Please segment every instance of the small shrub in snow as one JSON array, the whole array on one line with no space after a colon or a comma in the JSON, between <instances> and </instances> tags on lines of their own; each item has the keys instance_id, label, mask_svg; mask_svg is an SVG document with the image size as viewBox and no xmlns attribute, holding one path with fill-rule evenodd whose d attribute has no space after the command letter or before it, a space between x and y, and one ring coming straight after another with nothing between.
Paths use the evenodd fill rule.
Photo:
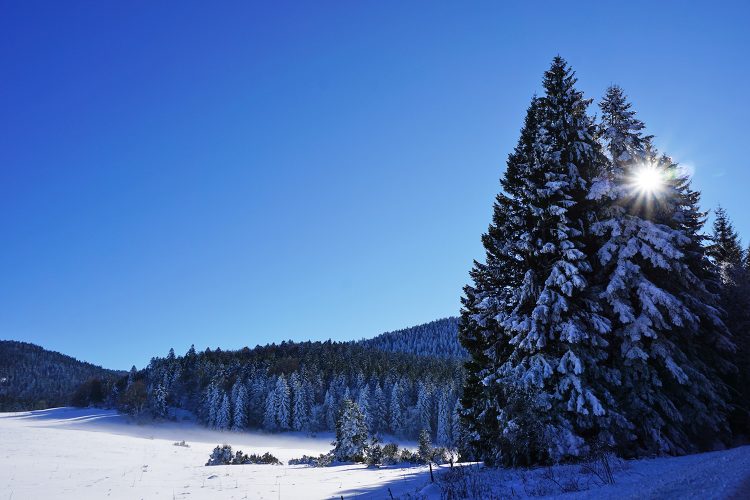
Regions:
<instances>
[{"instance_id":1,"label":"small shrub in snow","mask_svg":"<svg viewBox=\"0 0 750 500\"><path fill-rule=\"evenodd\" d=\"M614 454L606 451L594 450L581 464L580 469L581 473L589 475L595 484L598 486L615 484L614 473L626 469L626 463Z\"/></svg>"},{"instance_id":2,"label":"small shrub in snow","mask_svg":"<svg viewBox=\"0 0 750 500\"><path fill-rule=\"evenodd\" d=\"M365 463L370 467L374 467L382 464L383 460L383 452L378 440L376 437L373 437L370 443L365 452Z\"/></svg>"},{"instance_id":3,"label":"small shrub in snow","mask_svg":"<svg viewBox=\"0 0 750 500\"><path fill-rule=\"evenodd\" d=\"M316 466L321 467L325 467L330 465L333 461L333 456L330 452L326 454L321 454L318 459L318 462Z\"/></svg>"},{"instance_id":4,"label":"small shrub in snow","mask_svg":"<svg viewBox=\"0 0 750 500\"><path fill-rule=\"evenodd\" d=\"M419 455L405 448L400 452L399 462L412 463L419 463L420 461Z\"/></svg>"},{"instance_id":5,"label":"small shrub in snow","mask_svg":"<svg viewBox=\"0 0 750 500\"><path fill-rule=\"evenodd\" d=\"M288 460L288 465L304 465L315 466L317 463L317 457L304 455L300 458L296 458Z\"/></svg>"},{"instance_id":6,"label":"small shrub in snow","mask_svg":"<svg viewBox=\"0 0 750 500\"><path fill-rule=\"evenodd\" d=\"M254 454L246 455L239 449L235 455L232 451L231 445L216 446L205 466L226 465L264 464L281 465L281 462L274 456L268 452L261 455Z\"/></svg>"},{"instance_id":7,"label":"small shrub in snow","mask_svg":"<svg viewBox=\"0 0 750 500\"><path fill-rule=\"evenodd\" d=\"M238 450L232 462L232 464L238 465L253 464L281 465L281 462L274 456L268 452L261 455L254 454L246 455L240 450Z\"/></svg>"},{"instance_id":8,"label":"small shrub in snow","mask_svg":"<svg viewBox=\"0 0 750 500\"><path fill-rule=\"evenodd\" d=\"M233 460L234 456L232 449L230 445L225 444L220 446L215 447L209 458L208 463L207 461L206 466L225 465L231 464Z\"/></svg>"},{"instance_id":9,"label":"small shrub in snow","mask_svg":"<svg viewBox=\"0 0 750 500\"><path fill-rule=\"evenodd\" d=\"M567 473L561 473L558 469L551 467L547 467L541 477L542 479L551 483L562 493L577 492L586 489L582 487L579 475L574 472L572 474L569 469L565 469Z\"/></svg>"},{"instance_id":10,"label":"small shrub in snow","mask_svg":"<svg viewBox=\"0 0 750 500\"><path fill-rule=\"evenodd\" d=\"M333 460L333 457L331 453L326 454L321 454L320 456L316 457L304 455L300 458L296 459L292 459L288 461L288 465L307 465L315 467L325 467L331 464Z\"/></svg>"},{"instance_id":11,"label":"small shrub in snow","mask_svg":"<svg viewBox=\"0 0 750 500\"><path fill-rule=\"evenodd\" d=\"M397 443L388 443L382 447L382 465L390 465L398 463L400 459L399 449Z\"/></svg>"},{"instance_id":12,"label":"small shrub in snow","mask_svg":"<svg viewBox=\"0 0 750 500\"><path fill-rule=\"evenodd\" d=\"M432 462L439 465L444 464L449 462L451 458L451 455L447 448L441 447L436 447L438 448L433 448L432 452L431 457Z\"/></svg>"}]
</instances>

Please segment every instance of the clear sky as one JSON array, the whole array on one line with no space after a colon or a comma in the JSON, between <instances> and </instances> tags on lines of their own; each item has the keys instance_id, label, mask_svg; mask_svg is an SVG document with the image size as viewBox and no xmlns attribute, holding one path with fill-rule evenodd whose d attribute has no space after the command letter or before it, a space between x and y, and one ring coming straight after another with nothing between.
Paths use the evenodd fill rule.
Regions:
<instances>
[{"instance_id":1,"label":"clear sky","mask_svg":"<svg viewBox=\"0 0 750 500\"><path fill-rule=\"evenodd\" d=\"M722 203L747 241L750 236L748 136L750 13L747 2L517 2L328 2L21 2L2 0L0 12L0 338L28 341L112 368L139 366L173 346L179 354L190 346L236 348L287 339L356 339L454 314L473 259L482 257L480 234L486 229L506 156L516 142L525 109L552 57L559 53L574 67L586 96L598 99L611 82L624 87L661 148L692 169L706 209Z\"/></svg>"}]
</instances>

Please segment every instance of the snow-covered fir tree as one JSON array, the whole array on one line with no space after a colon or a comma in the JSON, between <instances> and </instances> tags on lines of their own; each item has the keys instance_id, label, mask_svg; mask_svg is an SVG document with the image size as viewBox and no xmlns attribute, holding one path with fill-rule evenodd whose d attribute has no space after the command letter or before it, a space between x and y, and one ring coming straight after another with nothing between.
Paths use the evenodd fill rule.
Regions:
<instances>
[{"instance_id":1,"label":"snow-covered fir tree","mask_svg":"<svg viewBox=\"0 0 750 500\"><path fill-rule=\"evenodd\" d=\"M357 403L349 399L344 399L341 406L341 410L336 429L336 438L333 453L336 459L340 461L363 461L368 442L368 431L363 414Z\"/></svg>"},{"instance_id":2,"label":"snow-covered fir tree","mask_svg":"<svg viewBox=\"0 0 750 500\"><path fill-rule=\"evenodd\" d=\"M204 412L206 415L207 425L215 429L216 425L218 412L221 404L221 398L220 391L216 384L213 383L208 386L204 400Z\"/></svg>"},{"instance_id":3,"label":"snow-covered fir tree","mask_svg":"<svg viewBox=\"0 0 750 500\"><path fill-rule=\"evenodd\" d=\"M419 383L418 388L416 409L417 413L417 425L418 429L426 431L431 434L433 429L431 423L433 411L432 412L433 401L431 388L427 384Z\"/></svg>"},{"instance_id":4,"label":"snow-covered fir tree","mask_svg":"<svg viewBox=\"0 0 750 500\"><path fill-rule=\"evenodd\" d=\"M107 407L113 407L116 405L119 398L120 390L117 384L112 385L112 389L108 399L106 403Z\"/></svg>"},{"instance_id":5,"label":"snow-covered fir tree","mask_svg":"<svg viewBox=\"0 0 750 500\"><path fill-rule=\"evenodd\" d=\"M324 401L324 405L325 421L326 429L331 430L335 430L338 410L332 391L330 389L326 391Z\"/></svg>"},{"instance_id":6,"label":"snow-covered fir tree","mask_svg":"<svg viewBox=\"0 0 750 500\"><path fill-rule=\"evenodd\" d=\"M306 385L301 381L296 371L290 378L290 385L292 396L292 429L298 431L307 430L309 427L309 421L310 403L307 395L308 393Z\"/></svg>"},{"instance_id":7,"label":"snow-covered fir tree","mask_svg":"<svg viewBox=\"0 0 750 500\"><path fill-rule=\"evenodd\" d=\"M286 378L282 375L280 375L277 380L275 392L276 416L278 427L282 430L287 430L291 428L291 399L290 390Z\"/></svg>"},{"instance_id":8,"label":"snow-covered fir tree","mask_svg":"<svg viewBox=\"0 0 750 500\"><path fill-rule=\"evenodd\" d=\"M137 368L133 365L132 365L128 375L126 387L126 390L130 388L132 386L136 379L137 375Z\"/></svg>"},{"instance_id":9,"label":"snow-covered fir tree","mask_svg":"<svg viewBox=\"0 0 750 500\"><path fill-rule=\"evenodd\" d=\"M449 399L449 395L448 391L441 391L438 401L437 416L437 423L436 442L438 445L448 447L452 445L452 439L451 435L452 429L452 412L453 408Z\"/></svg>"},{"instance_id":10,"label":"snow-covered fir tree","mask_svg":"<svg viewBox=\"0 0 750 500\"><path fill-rule=\"evenodd\" d=\"M269 391L265 400L263 419L262 425L264 429L272 431L280 429L279 428L277 417L278 411L278 406L276 390L275 384Z\"/></svg>"},{"instance_id":11,"label":"snow-covered fir tree","mask_svg":"<svg viewBox=\"0 0 750 500\"><path fill-rule=\"evenodd\" d=\"M429 431L424 429L419 433L417 454L420 460L425 463L432 461L433 455L433 449Z\"/></svg>"},{"instance_id":12,"label":"snow-covered fir tree","mask_svg":"<svg viewBox=\"0 0 750 500\"><path fill-rule=\"evenodd\" d=\"M266 399L268 394L267 383L267 378L265 374L261 372L252 373L249 383L249 404L248 419L249 425L253 425L262 427L265 421Z\"/></svg>"},{"instance_id":13,"label":"snow-covered fir tree","mask_svg":"<svg viewBox=\"0 0 750 500\"><path fill-rule=\"evenodd\" d=\"M465 441L464 436L465 432L461 416L463 407L460 399L457 399L451 414L451 441L449 446L456 449L461 450L465 450L464 441Z\"/></svg>"},{"instance_id":14,"label":"snow-covered fir tree","mask_svg":"<svg viewBox=\"0 0 750 500\"><path fill-rule=\"evenodd\" d=\"M387 427L387 421L388 409L385 394L379 381L375 386L375 390L373 392L372 401L370 405L370 411L372 423L371 433L377 433L385 431Z\"/></svg>"},{"instance_id":15,"label":"snow-covered fir tree","mask_svg":"<svg viewBox=\"0 0 750 500\"><path fill-rule=\"evenodd\" d=\"M393 386L389 406L389 425L391 432L395 435L402 435L404 428L404 418L401 397L402 399L401 389L397 381Z\"/></svg>"},{"instance_id":16,"label":"snow-covered fir tree","mask_svg":"<svg viewBox=\"0 0 750 500\"><path fill-rule=\"evenodd\" d=\"M697 196L671 160L656 153L649 137L642 134L643 124L637 118L620 87L611 87L602 103L602 140L608 154L608 167L591 191L590 197L602 201L599 220L592 229L601 238L596 245L601 284L600 298L606 302L612 327L609 337L610 365L616 374L618 411L610 429L610 439L605 443L616 446L623 454L664 453L686 453L701 436L711 439L721 434L725 424L724 388L716 372L722 359L717 350L719 344L728 342L715 299L709 290L711 276L707 270L700 234L702 217L697 208ZM710 348L701 354L700 345Z\"/></svg>"},{"instance_id":17,"label":"snow-covered fir tree","mask_svg":"<svg viewBox=\"0 0 750 500\"><path fill-rule=\"evenodd\" d=\"M163 418L167 417L168 413L167 408L167 393L163 385L160 384L155 388L153 396L153 404L152 411L154 416L158 418Z\"/></svg>"},{"instance_id":18,"label":"snow-covered fir tree","mask_svg":"<svg viewBox=\"0 0 750 500\"><path fill-rule=\"evenodd\" d=\"M365 384L361 388L358 395L357 399L357 403L364 416L365 422L368 430L372 430L373 424L371 411L369 386Z\"/></svg>"},{"instance_id":19,"label":"snow-covered fir tree","mask_svg":"<svg viewBox=\"0 0 750 500\"><path fill-rule=\"evenodd\" d=\"M725 209L721 207L717 207L714 214L713 230L711 236L711 243L708 248L708 255L712 260L714 264L720 271L721 277L724 282L731 282L738 269L743 267L744 261L744 255L739 237Z\"/></svg>"},{"instance_id":20,"label":"snow-covered fir tree","mask_svg":"<svg viewBox=\"0 0 750 500\"><path fill-rule=\"evenodd\" d=\"M229 395L222 391L223 393L221 397L221 403L217 412L216 417L215 427L220 430L225 430L230 428L231 424L231 410L230 399Z\"/></svg>"},{"instance_id":21,"label":"snow-covered fir tree","mask_svg":"<svg viewBox=\"0 0 750 500\"><path fill-rule=\"evenodd\" d=\"M609 325L587 282L593 270L587 251L595 203L587 198L591 183L600 170L603 159L587 109L589 103L575 87L576 78L564 60L557 56L544 76L544 95L532 100L518 145L510 156L502 184L504 191L496 198L492 223L483 240L486 251L486 263L476 263L472 272L473 284L465 288L460 329L461 341L472 357L464 398L466 422L474 450L489 463L521 464L545 462L586 453L586 441L593 437L606 439L607 420L612 418L614 399L607 386L612 376L604 366Z\"/></svg>"},{"instance_id":22,"label":"snow-covered fir tree","mask_svg":"<svg viewBox=\"0 0 750 500\"><path fill-rule=\"evenodd\" d=\"M247 414L248 400L247 390L242 380L238 378L233 387L232 392L232 406L233 410L232 427L233 430L242 430L246 428L248 424L248 418Z\"/></svg>"}]
</instances>

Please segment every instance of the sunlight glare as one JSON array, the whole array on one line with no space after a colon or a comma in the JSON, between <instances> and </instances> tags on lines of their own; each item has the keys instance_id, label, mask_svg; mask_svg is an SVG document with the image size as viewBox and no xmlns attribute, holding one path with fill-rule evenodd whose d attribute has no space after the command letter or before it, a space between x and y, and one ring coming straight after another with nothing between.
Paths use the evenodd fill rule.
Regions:
<instances>
[{"instance_id":1,"label":"sunlight glare","mask_svg":"<svg viewBox=\"0 0 750 500\"><path fill-rule=\"evenodd\" d=\"M653 193L658 191L661 189L663 182L661 172L652 166L644 166L635 173L635 184L640 191L646 193Z\"/></svg>"}]
</instances>

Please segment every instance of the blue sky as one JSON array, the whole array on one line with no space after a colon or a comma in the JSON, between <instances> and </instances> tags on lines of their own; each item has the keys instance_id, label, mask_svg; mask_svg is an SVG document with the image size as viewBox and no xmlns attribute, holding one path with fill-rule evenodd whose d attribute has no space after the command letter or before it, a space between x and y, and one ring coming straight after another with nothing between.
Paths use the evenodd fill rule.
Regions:
<instances>
[{"instance_id":1,"label":"blue sky","mask_svg":"<svg viewBox=\"0 0 750 500\"><path fill-rule=\"evenodd\" d=\"M486 229L506 156L516 142L525 109L553 56L559 53L571 63L587 96L598 99L610 83L623 85L660 147L692 170L706 208L722 203L747 241L750 236L750 212L747 208L750 163L747 158L750 10L745 2L603 2L567 4L548 2L308 2L1 2L0 7L0 266L0 338L29 341L109 367L143 366L151 356L198 347L236 348L287 339L355 339L457 313L472 259L482 257L480 234Z\"/></svg>"}]
</instances>

